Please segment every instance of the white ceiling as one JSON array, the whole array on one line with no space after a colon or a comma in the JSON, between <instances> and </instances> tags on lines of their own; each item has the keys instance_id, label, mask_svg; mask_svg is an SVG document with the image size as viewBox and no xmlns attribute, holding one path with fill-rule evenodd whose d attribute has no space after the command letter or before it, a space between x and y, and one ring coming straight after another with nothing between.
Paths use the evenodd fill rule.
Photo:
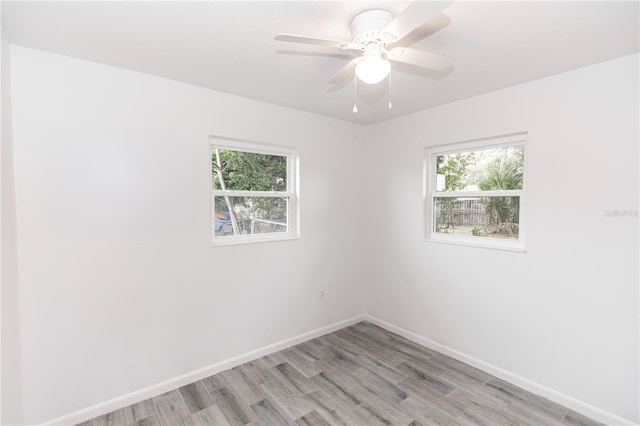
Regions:
<instances>
[{"instance_id":1,"label":"white ceiling","mask_svg":"<svg viewBox=\"0 0 640 426\"><path fill-rule=\"evenodd\" d=\"M2 1L2 29L12 43L165 77L225 92L360 123L372 123L595 63L639 52L639 1L458 1L409 35L401 44L457 57L457 61L448 72L436 72L394 63L391 74L392 109L387 109L387 83L371 86L358 84L358 114L353 114L354 88L350 79L338 87L327 83L353 57L349 51L326 47L274 41L275 33L285 32L332 39L351 40L349 24L354 15L370 8L382 8L397 14L408 5L408 1L256 1L104 1L100 2L78 1L56 2Z\"/></svg>"}]
</instances>

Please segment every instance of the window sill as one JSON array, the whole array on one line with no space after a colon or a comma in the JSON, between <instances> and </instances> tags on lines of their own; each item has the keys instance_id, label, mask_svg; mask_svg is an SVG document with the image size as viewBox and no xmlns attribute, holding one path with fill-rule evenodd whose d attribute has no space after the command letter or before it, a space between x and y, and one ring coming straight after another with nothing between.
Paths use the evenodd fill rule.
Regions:
<instances>
[{"instance_id":1,"label":"window sill","mask_svg":"<svg viewBox=\"0 0 640 426\"><path fill-rule=\"evenodd\" d=\"M518 243L496 243L490 240L483 239L483 241L473 241L468 239L438 238L424 238L423 241L430 243L446 244L480 248L497 250L523 253L527 253L524 247Z\"/></svg>"},{"instance_id":2,"label":"window sill","mask_svg":"<svg viewBox=\"0 0 640 426\"><path fill-rule=\"evenodd\" d=\"M246 235L248 236L219 237L211 241L211 248L238 245L254 244L287 241L296 240L301 238L297 235L286 234L288 235L276 236L272 235L264 236Z\"/></svg>"}]
</instances>

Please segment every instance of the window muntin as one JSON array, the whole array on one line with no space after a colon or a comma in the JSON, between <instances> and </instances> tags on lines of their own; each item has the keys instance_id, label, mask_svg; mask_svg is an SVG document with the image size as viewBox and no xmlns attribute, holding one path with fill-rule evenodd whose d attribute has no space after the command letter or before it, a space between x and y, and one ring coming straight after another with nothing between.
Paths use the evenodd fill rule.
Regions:
<instances>
[{"instance_id":1,"label":"window muntin","mask_svg":"<svg viewBox=\"0 0 640 426\"><path fill-rule=\"evenodd\" d=\"M211 142L211 168L212 240L213 245L221 245L289 239L297 237L297 208L296 177L297 157L295 149L212 137Z\"/></svg>"},{"instance_id":2,"label":"window muntin","mask_svg":"<svg viewBox=\"0 0 640 426\"><path fill-rule=\"evenodd\" d=\"M525 149L526 133L508 135L456 144L432 147L425 150L425 238L430 241L445 242L524 251L524 193Z\"/></svg>"}]
</instances>

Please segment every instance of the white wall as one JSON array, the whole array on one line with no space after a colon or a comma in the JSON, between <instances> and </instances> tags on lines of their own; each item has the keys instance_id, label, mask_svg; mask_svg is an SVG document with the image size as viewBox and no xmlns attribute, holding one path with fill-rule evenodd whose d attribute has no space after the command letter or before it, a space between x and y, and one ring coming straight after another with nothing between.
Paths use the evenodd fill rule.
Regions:
<instances>
[{"instance_id":1,"label":"white wall","mask_svg":"<svg viewBox=\"0 0 640 426\"><path fill-rule=\"evenodd\" d=\"M190 85L19 47L12 47L13 104L24 381L24 410L26 423L40 422L135 391L272 343L364 313L359 265L363 262L357 246L362 216L357 197L362 128L353 124L212 91ZM301 161L301 239L293 241L211 248L209 200L210 154L208 138L211 134L298 147ZM325 288L326 302L317 301L320 288Z\"/></svg>"},{"instance_id":2,"label":"white wall","mask_svg":"<svg viewBox=\"0 0 640 426\"><path fill-rule=\"evenodd\" d=\"M638 422L639 380L638 217L606 217L606 210L638 210L639 152L638 55L633 55L373 125L367 129L371 170L365 174L372 179L369 189L371 227L379 230L369 245L376 248L369 273L368 311L375 316L447 347L617 415ZM528 130L526 254L423 242L422 161L425 146ZM375 307L379 296L384 297L384 307Z\"/></svg>"},{"instance_id":3,"label":"white wall","mask_svg":"<svg viewBox=\"0 0 640 426\"><path fill-rule=\"evenodd\" d=\"M19 293L17 247L15 189L11 116L10 63L9 46L6 36L0 31L1 43L1 130L0 164L1 178L1 224L0 228L1 242L0 251L1 279L0 295L1 329L0 384L1 396L0 405L2 409L0 417L0 424L6 425L22 423L22 407L21 370L19 316Z\"/></svg>"}]
</instances>

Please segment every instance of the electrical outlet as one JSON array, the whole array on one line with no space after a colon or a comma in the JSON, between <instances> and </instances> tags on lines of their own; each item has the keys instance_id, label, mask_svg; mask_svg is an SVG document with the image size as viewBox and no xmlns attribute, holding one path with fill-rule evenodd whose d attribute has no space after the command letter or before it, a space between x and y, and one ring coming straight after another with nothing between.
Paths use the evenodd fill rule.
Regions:
<instances>
[{"instance_id":1,"label":"electrical outlet","mask_svg":"<svg viewBox=\"0 0 640 426\"><path fill-rule=\"evenodd\" d=\"M319 293L319 301L324 301L325 299L325 290L323 289L321 289Z\"/></svg>"}]
</instances>

